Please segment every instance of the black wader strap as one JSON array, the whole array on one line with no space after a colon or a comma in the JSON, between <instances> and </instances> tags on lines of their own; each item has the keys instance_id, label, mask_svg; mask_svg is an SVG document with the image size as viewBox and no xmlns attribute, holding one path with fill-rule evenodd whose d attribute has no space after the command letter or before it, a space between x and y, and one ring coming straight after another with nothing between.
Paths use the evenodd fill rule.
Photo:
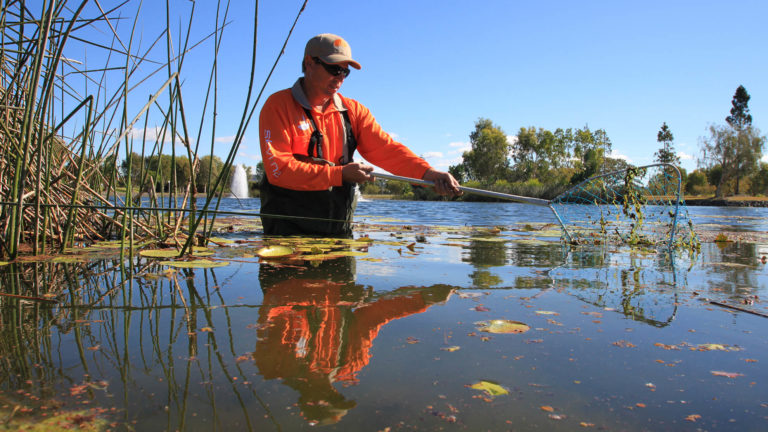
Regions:
<instances>
[{"instance_id":1,"label":"black wader strap","mask_svg":"<svg viewBox=\"0 0 768 432\"><path fill-rule=\"evenodd\" d=\"M309 109L303 108L307 117L311 123L313 127L313 132L310 138L307 152L309 157L316 157L321 159L323 158L322 145L323 137L322 133L317 126L311 113Z\"/></svg>"},{"instance_id":2,"label":"black wader strap","mask_svg":"<svg viewBox=\"0 0 768 432\"><path fill-rule=\"evenodd\" d=\"M341 113L344 119L345 139L344 148L341 160L339 161L341 166L349 163L353 161L353 156L357 146L357 142L353 132L349 115L347 110L343 110Z\"/></svg>"}]
</instances>

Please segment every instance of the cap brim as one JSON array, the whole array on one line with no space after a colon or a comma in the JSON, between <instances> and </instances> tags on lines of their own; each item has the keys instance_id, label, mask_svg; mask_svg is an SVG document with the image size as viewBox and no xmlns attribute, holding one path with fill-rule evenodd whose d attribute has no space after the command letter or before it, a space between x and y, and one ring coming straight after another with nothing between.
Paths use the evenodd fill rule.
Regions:
<instances>
[{"instance_id":1,"label":"cap brim","mask_svg":"<svg viewBox=\"0 0 768 432\"><path fill-rule=\"evenodd\" d=\"M339 54L333 54L327 56L319 57L322 61L328 64L332 64L347 63L351 66L359 70L361 69L361 65L354 60L346 56Z\"/></svg>"}]
</instances>

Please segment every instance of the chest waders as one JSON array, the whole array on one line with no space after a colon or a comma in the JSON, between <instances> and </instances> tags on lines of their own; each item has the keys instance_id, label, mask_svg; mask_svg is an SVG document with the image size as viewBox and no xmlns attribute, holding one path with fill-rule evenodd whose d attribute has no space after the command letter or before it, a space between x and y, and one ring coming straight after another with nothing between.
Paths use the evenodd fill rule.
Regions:
<instances>
[{"instance_id":1,"label":"chest waders","mask_svg":"<svg viewBox=\"0 0 768 432\"><path fill-rule=\"evenodd\" d=\"M355 184L343 182L342 186L333 187L328 190L314 191L299 191L280 187L269 183L265 174L260 182L261 218L265 235L313 235L350 237L352 233L351 223L356 205ZM318 128L310 112L305 108L305 112L314 129L308 144L307 156L295 154L296 159L306 162L327 165L335 164L323 159L322 148L323 134ZM338 163L344 165L351 162L357 145L352 129L348 111L342 111L345 132L343 154Z\"/></svg>"}]
</instances>

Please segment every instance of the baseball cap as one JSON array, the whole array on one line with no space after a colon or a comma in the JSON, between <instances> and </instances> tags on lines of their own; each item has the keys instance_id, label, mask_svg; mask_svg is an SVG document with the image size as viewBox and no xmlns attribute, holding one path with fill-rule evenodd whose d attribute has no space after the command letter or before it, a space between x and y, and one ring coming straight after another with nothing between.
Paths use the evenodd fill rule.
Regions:
<instances>
[{"instance_id":1,"label":"baseball cap","mask_svg":"<svg viewBox=\"0 0 768 432\"><path fill-rule=\"evenodd\" d=\"M327 33L315 36L308 41L305 48L305 56L316 57L328 64L335 64L344 62L348 62L351 66L359 70L361 67L359 63L352 59L351 48L345 40L339 36Z\"/></svg>"}]
</instances>

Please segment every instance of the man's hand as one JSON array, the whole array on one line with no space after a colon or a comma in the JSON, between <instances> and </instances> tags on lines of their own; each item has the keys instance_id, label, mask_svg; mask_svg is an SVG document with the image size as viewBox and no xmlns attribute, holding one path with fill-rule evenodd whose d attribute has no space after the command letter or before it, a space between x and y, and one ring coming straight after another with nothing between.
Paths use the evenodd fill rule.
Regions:
<instances>
[{"instance_id":1,"label":"man's hand","mask_svg":"<svg viewBox=\"0 0 768 432\"><path fill-rule=\"evenodd\" d=\"M439 195L444 195L459 196L464 193L459 189L460 185L456 179L449 173L435 170L430 168L425 173L421 179L433 182L435 190Z\"/></svg>"},{"instance_id":2,"label":"man's hand","mask_svg":"<svg viewBox=\"0 0 768 432\"><path fill-rule=\"evenodd\" d=\"M374 179L370 175L374 168L372 166L354 162L348 164L343 166L342 171L342 181L349 183L360 183L372 181Z\"/></svg>"}]
</instances>

